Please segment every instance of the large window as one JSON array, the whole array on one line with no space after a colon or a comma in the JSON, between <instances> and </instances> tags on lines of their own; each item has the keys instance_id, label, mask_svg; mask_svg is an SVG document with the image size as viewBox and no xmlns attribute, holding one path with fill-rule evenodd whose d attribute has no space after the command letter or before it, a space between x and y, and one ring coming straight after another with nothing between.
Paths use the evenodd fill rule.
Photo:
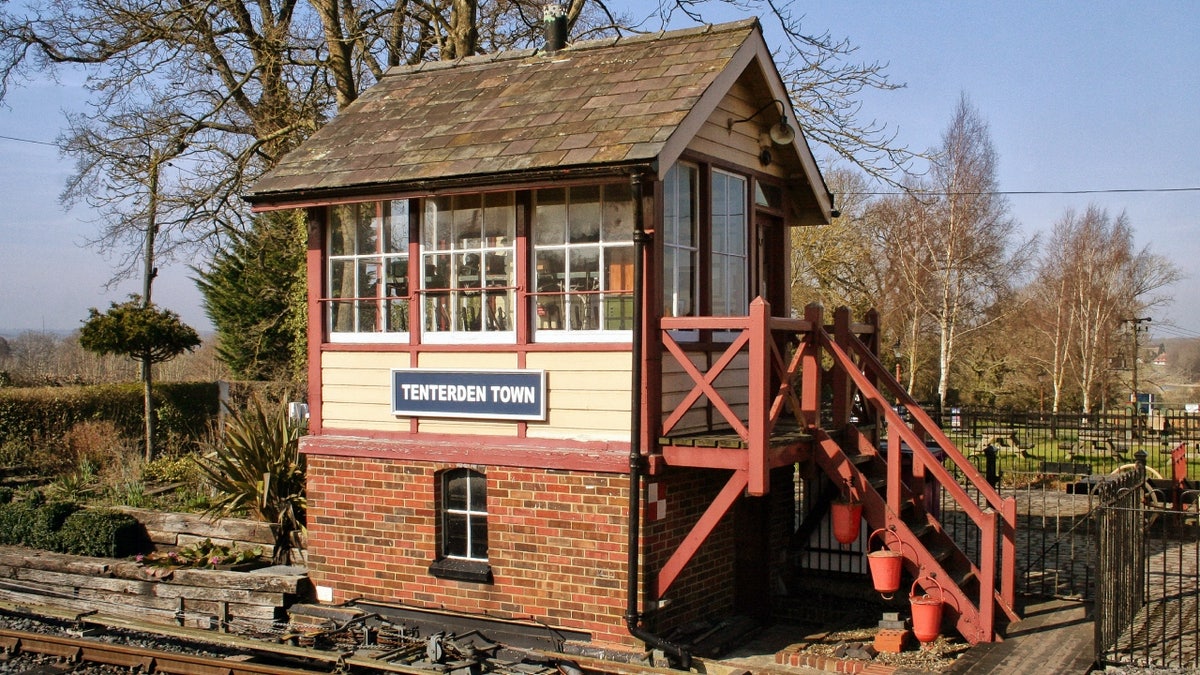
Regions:
<instances>
[{"instance_id":1,"label":"large window","mask_svg":"<svg viewBox=\"0 0 1200 675\"><path fill-rule=\"evenodd\" d=\"M385 201L334 206L330 208L328 252L329 306L329 330L333 339L367 339L387 333L403 333L408 331L409 280L408 275L409 214L407 201Z\"/></svg>"},{"instance_id":2,"label":"large window","mask_svg":"<svg viewBox=\"0 0 1200 675\"><path fill-rule=\"evenodd\" d=\"M422 259L424 299L422 305L423 326L426 337L435 339L440 333L458 342L474 335L482 338L511 339L514 328L515 254L516 212L513 192L433 198L425 200L422 228Z\"/></svg>"},{"instance_id":3,"label":"large window","mask_svg":"<svg viewBox=\"0 0 1200 675\"><path fill-rule=\"evenodd\" d=\"M698 309L695 305L697 279L698 239L696 231L697 219L697 168L686 164L676 164L668 173L664 181L663 198L664 221L663 227L664 267L663 281L664 301L663 316L694 316Z\"/></svg>"},{"instance_id":4,"label":"large window","mask_svg":"<svg viewBox=\"0 0 1200 675\"><path fill-rule=\"evenodd\" d=\"M633 202L629 182L331 205L327 210L325 321L331 342L411 342L414 335L419 341L436 344L515 343L518 323L537 341L628 341L633 321ZM691 266L680 302L693 312L695 249L693 176L684 180L680 221L684 230L676 243Z\"/></svg>"},{"instance_id":5,"label":"large window","mask_svg":"<svg viewBox=\"0 0 1200 675\"><path fill-rule=\"evenodd\" d=\"M747 246L747 182L745 178L720 171L713 171L711 197L711 312L712 316L744 316L748 310L748 282L749 262Z\"/></svg>"},{"instance_id":6,"label":"large window","mask_svg":"<svg viewBox=\"0 0 1200 675\"><path fill-rule=\"evenodd\" d=\"M595 340L597 331L627 331L632 328L633 248L632 201L628 184L536 190L533 229L533 303L534 326L539 339L553 339L585 331Z\"/></svg>"}]
</instances>

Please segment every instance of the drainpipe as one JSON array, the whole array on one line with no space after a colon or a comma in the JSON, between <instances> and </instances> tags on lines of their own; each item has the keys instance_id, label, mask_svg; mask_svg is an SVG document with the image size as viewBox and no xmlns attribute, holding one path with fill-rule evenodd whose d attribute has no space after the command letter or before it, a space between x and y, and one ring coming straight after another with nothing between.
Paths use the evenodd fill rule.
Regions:
<instances>
[{"instance_id":1,"label":"drainpipe","mask_svg":"<svg viewBox=\"0 0 1200 675\"><path fill-rule=\"evenodd\" d=\"M680 667L690 669L691 655L689 651L643 629L639 610L640 503L643 459L641 453L642 384L643 378L642 366L644 291L644 275L643 255L651 238L644 227L643 194L641 174L636 172L631 175L632 196L634 203L634 241L632 356L632 404L629 464L629 526L626 624L630 634L651 646L673 656Z\"/></svg>"}]
</instances>

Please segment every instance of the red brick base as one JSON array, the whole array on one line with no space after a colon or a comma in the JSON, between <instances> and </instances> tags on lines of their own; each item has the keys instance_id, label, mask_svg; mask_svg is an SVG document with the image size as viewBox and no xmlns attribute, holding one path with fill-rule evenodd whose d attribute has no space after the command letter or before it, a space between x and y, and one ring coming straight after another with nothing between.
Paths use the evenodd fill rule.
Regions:
<instances>
[{"instance_id":1,"label":"red brick base","mask_svg":"<svg viewBox=\"0 0 1200 675\"><path fill-rule=\"evenodd\" d=\"M798 644L786 648L776 653L775 660L777 664L788 666L810 668L828 672L867 675L891 675L898 669L894 666L857 659L841 659L830 656L804 653L802 644Z\"/></svg>"},{"instance_id":2,"label":"red brick base","mask_svg":"<svg viewBox=\"0 0 1200 675\"><path fill-rule=\"evenodd\" d=\"M877 652L886 653L900 653L910 646L912 636L911 631L894 629L881 629L876 636L874 642L874 647Z\"/></svg>"}]
</instances>

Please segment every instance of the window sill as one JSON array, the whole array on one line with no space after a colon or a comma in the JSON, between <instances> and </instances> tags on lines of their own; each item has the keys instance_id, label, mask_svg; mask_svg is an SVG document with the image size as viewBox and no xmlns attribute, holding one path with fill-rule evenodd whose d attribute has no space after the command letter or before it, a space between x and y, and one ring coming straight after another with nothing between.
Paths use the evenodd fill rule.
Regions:
<instances>
[{"instance_id":1,"label":"window sill","mask_svg":"<svg viewBox=\"0 0 1200 675\"><path fill-rule=\"evenodd\" d=\"M484 561L458 559L450 558L442 558L431 563L429 567L429 573L436 578L487 584L493 584L494 580L490 564Z\"/></svg>"}]
</instances>

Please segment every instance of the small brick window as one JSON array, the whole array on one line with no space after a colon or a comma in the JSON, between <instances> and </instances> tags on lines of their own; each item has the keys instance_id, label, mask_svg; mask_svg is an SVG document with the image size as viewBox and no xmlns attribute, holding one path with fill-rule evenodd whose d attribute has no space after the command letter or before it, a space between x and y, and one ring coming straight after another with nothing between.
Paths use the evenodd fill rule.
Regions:
<instances>
[{"instance_id":1,"label":"small brick window","mask_svg":"<svg viewBox=\"0 0 1200 675\"><path fill-rule=\"evenodd\" d=\"M460 467L440 473L438 489L439 535L439 555L430 568L430 573L437 577L484 583L491 583L492 577L488 556L487 488L485 473Z\"/></svg>"}]
</instances>

